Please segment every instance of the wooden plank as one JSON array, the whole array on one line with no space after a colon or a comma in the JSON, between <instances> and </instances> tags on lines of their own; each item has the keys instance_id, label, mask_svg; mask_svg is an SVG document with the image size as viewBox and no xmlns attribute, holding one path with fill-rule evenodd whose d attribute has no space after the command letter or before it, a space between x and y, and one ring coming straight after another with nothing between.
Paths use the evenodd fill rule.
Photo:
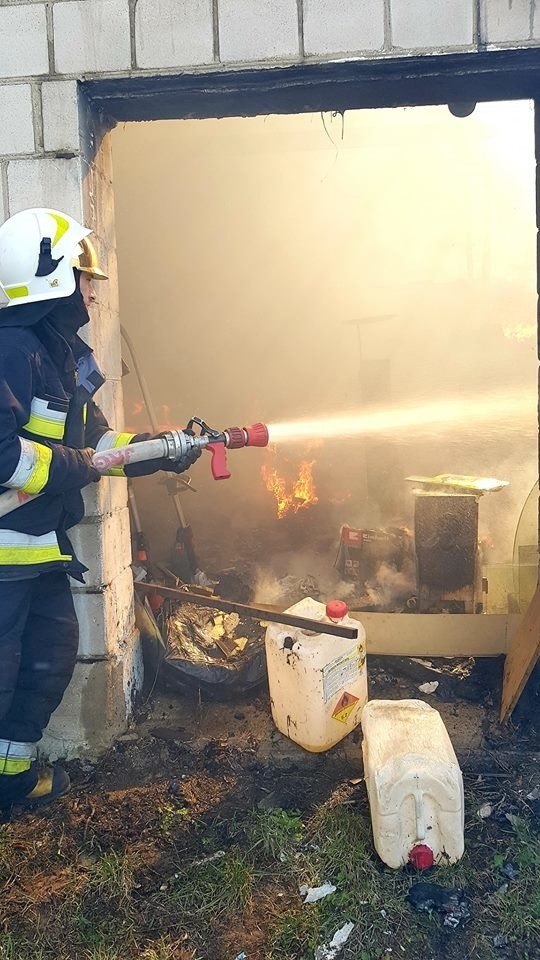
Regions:
<instances>
[{"instance_id":1,"label":"wooden plank","mask_svg":"<svg viewBox=\"0 0 540 960\"><path fill-rule=\"evenodd\" d=\"M506 721L510 716L540 656L540 584L538 584L534 595L515 633L506 658L500 716L501 722Z\"/></svg>"}]
</instances>

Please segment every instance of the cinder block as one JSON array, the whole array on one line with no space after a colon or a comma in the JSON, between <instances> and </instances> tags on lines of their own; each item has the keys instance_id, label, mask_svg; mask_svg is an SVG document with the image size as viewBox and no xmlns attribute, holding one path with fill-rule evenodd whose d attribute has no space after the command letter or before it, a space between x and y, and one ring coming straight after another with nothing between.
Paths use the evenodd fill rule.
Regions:
<instances>
[{"instance_id":1,"label":"cinder block","mask_svg":"<svg viewBox=\"0 0 540 960\"><path fill-rule=\"evenodd\" d=\"M1 165L0 168L0 224L4 222L5 219L7 219L7 198L4 198L4 192L2 179L1 174Z\"/></svg>"},{"instance_id":2,"label":"cinder block","mask_svg":"<svg viewBox=\"0 0 540 960\"><path fill-rule=\"evenodd\" d=\"M79 658L86 659L113 657L122 655L127 638L132 636L135 628L133 598L133 575L129 566L110 584L104 588L102 593L84 593L75 586L74 599L80 627Z\"/></svg>"},{"instance_id":3,"label":"cinder block","mask_svg":"<svg viewBox=\"0 0 540 960\"><path fill-rule=\"evenodd\" d=\"M76 219L82 220L81 164L79 158L65 159L41 158L43 159L13 160L8 163L8 185L10 209L12 215L22 209L35 206L49 206L67 212Z\"/></svg>"},{"instance_id":4,"label":"cinder block","mask_svg":"<svg viewBox=\"0 0 540 960\"><path fill-rule=\"evenodd\" d=\"M34 152L34 140L31 85L26 84L9 84L0 86L0 154L7 155Z\"/></svg>"},{"instance_id":5,"label":"cinder block","mask_svg":"<svg viewBox=\"0 0 540 960\"><path fill-rule=\"evenodd\" d=\"M49 73L48 47L45 8L44 4L34 5L25 4L13 6L0 6L0 77L19 77L40 75Z\"/></svg>"},{"instance_id":6,"label":"cinder block","mask_svg":"<svg viewBox=\"0 0 540 960\"><path fill-rule=\"evenodd\" d=\"M298 18L296 0L219 0L218 8L219 18L220 56L222 61L256 61L281 58L290 59L299 56Z\"/></svg>"},{"instance_id":7,"label":"cinder block","mask_svg":"<svg viewBox=\"0 0 540 960\"><path fill-rule=\"evenodd\" d=\"M121 71L131 68L131 51L128 0L69 0L69 2L58 2L53 5L53 12L55 55L55 67L57 74L70 73L81 74L108 71Z\"/></svg>"},{"instance_id":8,"label":"cinder block","mask_svg":"<svg viewBox=\"0 0 540 960\"><path fill-rule=\"evenodd\" d=\"M438 2L431 0L391 0L391 14L392 42L395 47L407 49L428 49L472 45L474 37L473 16L473 0L454 0L450 3Z\"/></svg>"},{"instance_id":9,"label":"cinder block","mask_svg":"<svg viewBox=\"0 0 540 960\"><path fill-rule=\"evenodd\" d=\"M322 0L304 0L304 42L306 55L329 55L338 53L381 49L384 43L384 0Z\"/></svg>"},{"instance_id":10,"label":"cinder block","mask_svg":"<svg viewBox=\"0 0 540 960\"><path fill-rule=\"evenodd\" d=\"M119 477L104 477L98 484L91 484L84 489L83 494L85 505L85 517L90 518L98 518L125 508L127 504L127 488L126 479Z\"/></svg>"},{"instance_id":11,"label":"cinder block","mask_svg":"<svg viewBox=\"0 0 540 960\"><path fill-rule=\"evenodd\" d=\"M110 583L129 566L131 559L130 520L127 507L98 519L88 518L70 531L70 537L77 555L90 569L85 576L86 586L98 589Z\"/></svg>"},{"instance_id":12,"label":"cinder block","mask_svg":"<svg viewBox=\"0 0 540 960\"><path fill-rule=\"evenodd\" d=\"M46 151L79 152L79 125L77 83L73 80L61 80L59 81L47 81L42 84L42 105L44 140L44 147Z\"/></svg>"},{"instance_id":13,"label":"cinder block","mask_svg":"<svg viewBox=\"0 0 540 960\"><path fill-rule=\"evenodd\" d=\"M540 38L540 4L535 3L534 7L534 11L532 32L532 36L535 40Z\"/></svg>"},{"instance_id":14,"label":"cinder block","mask_svg":"<svg viewBox=\"0 0 540 960\"><path fill-rule=\"evenodd\" d=\"M135 16L136 46L137 67L146 68L164 68L187 65L207 63L213 61L213 17L211 0L183 0L182 4L175 0L138 0Z\"/></svg>"},{"instance_id":15,"label":"cinder block","mask_svg":"<svg viewBox=\"0 0 540 960\"><path fill-rule=\"evenodd\" d=\"M97 757L111 746L117 736L124 732L131 714L134 696L142 688L143 672L139 635L135 632L126 642L122 657L90 663L82 662L77 663L72 680L60 705L53 715L39 746L40 754L52 759L71 759L85 755Z\"/></svg>"},{"instance_id":16,"label":"cinder block","mask_svg":"<svg viewBox=\"0 0 540 960\"><path fill-rule=\"evenodd\" d=\"M531 0L481 0L480 17L480 37L482 42L487 44L526 40L531 36Z\"/></svg>"}]
</instances>

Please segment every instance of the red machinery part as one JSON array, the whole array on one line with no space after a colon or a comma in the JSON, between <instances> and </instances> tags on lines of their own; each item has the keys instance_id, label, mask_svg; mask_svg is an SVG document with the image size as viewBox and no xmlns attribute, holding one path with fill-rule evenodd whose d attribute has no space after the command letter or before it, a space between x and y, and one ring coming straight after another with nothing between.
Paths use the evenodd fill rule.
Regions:
<instances>
[{"instance_id":1,"label":"red machinery part","mask_svg":"<svg viewBox=\"0 0 540 960\"><path fill-rule=\"evenodd\" d=\"M417 869L420 870L432 868L434 864L434 857L433 852L430 847L425 844L417 844L409 851L409 863Z\"/></svg>"}]
</instances>

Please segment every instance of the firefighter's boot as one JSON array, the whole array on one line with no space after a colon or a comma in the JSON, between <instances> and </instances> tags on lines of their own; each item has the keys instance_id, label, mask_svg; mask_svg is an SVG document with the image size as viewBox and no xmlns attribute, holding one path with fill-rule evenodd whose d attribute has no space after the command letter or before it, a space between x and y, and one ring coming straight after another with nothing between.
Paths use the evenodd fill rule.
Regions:
<instances>
[{"instance_id":1,"label":"firefighter's boot","mask_svg":"<svg viewBox=\"0 0 540 960\"><path fill-rule=\"evenodd\" d=\"M13 807L20 807L28 809L34 809L48 804L67 793L70 788L70 779L67 773L62 767L55 764L51 766L33 767L26 775L10 776L0 775L0 809L7 810Z\"/></svg>"}]
</instances>

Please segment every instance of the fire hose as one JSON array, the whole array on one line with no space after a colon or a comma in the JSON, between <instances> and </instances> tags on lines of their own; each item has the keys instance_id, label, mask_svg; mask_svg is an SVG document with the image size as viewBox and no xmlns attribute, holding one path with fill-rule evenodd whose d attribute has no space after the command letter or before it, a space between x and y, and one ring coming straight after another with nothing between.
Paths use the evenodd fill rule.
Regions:
<instances>
[{"instance_id":1,"label":"fire hose","mask_svg":"<svg viewBox=\"0 0 540 960\"><path fill-rule=\"evenodd\" d=\"M211 455L211 471L215 480L229 479L231 475L228 469L226 453L227 449L239 449L245 447L267 447L269 440L268 429L264 423L258 423L245 427L229 427L222 431L214 430L198 417L192 417L185 430L170 430L159 437L121 447L95 452L93 456L94 467L104 476L111 469L164 458L173 464L179 461L194 449L207 450ZM44 494L32 495L13 489L0 495L0 518ZM200 433L196 434L194 430L195 425L199 427Z\"/></svg>"}]
</instances>

